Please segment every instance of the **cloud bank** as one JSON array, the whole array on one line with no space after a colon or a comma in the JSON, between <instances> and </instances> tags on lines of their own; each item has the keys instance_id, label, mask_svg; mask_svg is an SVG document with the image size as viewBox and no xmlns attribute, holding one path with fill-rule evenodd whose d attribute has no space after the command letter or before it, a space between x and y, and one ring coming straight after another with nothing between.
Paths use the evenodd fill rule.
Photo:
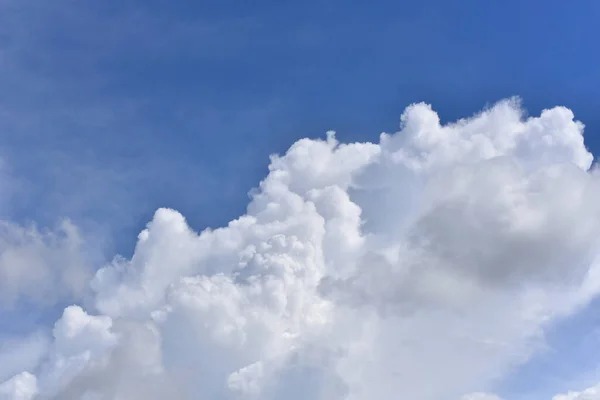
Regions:
<instances>
[{"instance_id":1,"label":"cloud bank","mask_svg":"<svg viewBox=\"0 0 600 400\"><path fill-rule=\"evenodd\" d=\"M400 132L381 135L378 143L339 143L331 132L325 140L304 139L294 143L284 156L272 156L268 175L251 195L246 214L221 228L194 232L176 210L160 209L139 237L132 259L118 257L95 273L81 302L66 308L50 333L29 341L37 346L27 366L1 369L0 399L165 399L246 400L319 399L323 400L412 399L499 399L487 394L502 377L534 355L544 345L544 330L556 321L577 311L600 291L598 238L600 233L600 177L592 166L593 156L584 146L583 127L568 108L558 107L543 111L540 116L526 118L517 100L510 98L468 119L442 125L437 114L427 104L413 104L403 112ZM583 393L557 399L592 399Z\"/></svg>"}]
</instances>

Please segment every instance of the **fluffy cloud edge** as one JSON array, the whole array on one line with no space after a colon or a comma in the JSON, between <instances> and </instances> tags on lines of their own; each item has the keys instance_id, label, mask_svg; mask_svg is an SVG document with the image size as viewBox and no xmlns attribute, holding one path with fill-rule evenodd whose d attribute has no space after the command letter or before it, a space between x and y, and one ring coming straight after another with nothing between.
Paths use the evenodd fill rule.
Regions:
<instances>
[{"instance_id":1,"label":"fluffy cloud edge","mask_svg":"<svg viewBox=\"0 0 600 400\"><path fill-rule=\"evenodd\" d=\"M418 103L405 109L399 134L382 134L379 143L340 144L331 132L325 140L301 139L285 155L272 157L269 173L253 196L246 214L222 228L195 233L176 210L160 209L140 236L132 259L117 259L97 272L91 282L90 307L68 306L55 326L47 357L35 368L17 374L0 386L1 390L24 399L41 395L74 398L97 395L148 398L180 390L213 398L273 399L288 398L342 399L389 398L400 390L410 398L434 399L459 396L472 386L487 386L510 368L530 358L548 322L573 312L598 293L595 238L600 228L589 221L600 212L594 200L600 198L600 181L591 167L593 157L583 144L583 125L563 106L543 111L539 117L524 119L517 100L503 101L471 118L443 126L430 106ZM141 393L134 383L155 381L151 393ZM499 399L483 392L463 397L469 400ZM437 388L429 385L431 374L444 378ZM190 371L204 379L199 383L184 378Z\"/></svg>"}]
</instances>

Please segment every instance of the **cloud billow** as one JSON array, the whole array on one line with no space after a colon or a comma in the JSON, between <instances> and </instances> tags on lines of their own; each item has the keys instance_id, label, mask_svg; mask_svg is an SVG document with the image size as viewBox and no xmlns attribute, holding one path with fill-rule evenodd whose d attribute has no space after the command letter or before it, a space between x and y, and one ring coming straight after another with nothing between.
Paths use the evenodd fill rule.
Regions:
<instances>
[{"instance_id":1,"label":"cloud billow","mask_svg":"<svg viewBox=\"0 0 600 400\"><path fill-rule=\"evenodd\" d=\"M176 210L160 209L139 237L132 259L117 258L99 270L90 281L87 307L76 305L66 308L37 362L0 384L0 398L13 399L209 399L320 399L324 400L411 399L498 399L485 393L512 368L527 361L543 343L546 326L581 309L600 289L597 248L600 229L600 178L592 166L593 156L584 146L583 127L568 108L558 107L543 111L539 117L525 117L517 99L504 100L472 117L442 126L437 114L426 104L413 104L403 112L400 132L381 135L379 143L339 143L332 132L323 140L301 139L283 156L272 156L269 173L254 193L246 214L221 228L195 233Z\"/></svg>"}]
</instances>

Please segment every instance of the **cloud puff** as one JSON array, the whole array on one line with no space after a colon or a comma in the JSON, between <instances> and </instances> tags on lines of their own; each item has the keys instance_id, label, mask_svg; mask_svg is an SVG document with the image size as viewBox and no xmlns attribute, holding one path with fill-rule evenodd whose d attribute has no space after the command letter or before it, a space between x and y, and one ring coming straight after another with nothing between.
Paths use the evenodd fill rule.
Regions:
<instances>
[{"instance_id":1,"label":"cloud puff","mask_svg":"<svg viewBox=\"0 0 600 400\"><path fill-rule=\"evenodd\" d=\"M0 399L13 400L28 400L34 398L38 391L36 377L28 372L23 372L13 377L0 385Z\"/></svg>"},{"instance_id":2,"label":"cloud puff","mask_svg":"<svg viewBox=\"0 0 600 400\"><path fill-rule=\"evenodd\" d=\"M42 332L38 331L20 338L8 337L0 337L0 382L3 382L21 371L36 367L43 358L48 350L49 344L49 338Z\"/></svg>"},{"instance_id":3,"label":"cloud puff","mask_svg":"<svg viewBox=\"0 0 600 400\"><path fill-rule=\"evenodd\" d=\"M53 231L41 231L34 226L24 227L8 221L0 221L0 308L10 308L21 301L47 306L53 305L59 300L68 300L79 299L82 295L91 274L88 263L84 256L84 246L83 239L78 229L69 221L65 220Z\"/></svg>"},{"instance_id":4,"label":"cloud puff","mask_svg":"<svg viewBox=\"0 0 600 400\"><path fill-rule=\"evenodd\" d=\"M598 385L587 389L581 392L576 392L572 391L565 394L561 394L554 397L553 396L553 400L600 400L600 385Z\"/></svg>"},{"instance_id":5,"label":"cloud puff","mask_svg":"<svg viewBox=\"0 0 600 400\"><path fill-rule=\"evenodd\" d=\"M600 231L600 180L583 141L583 127L568 109L559 107L544 111L539 117L525 118L517 100L505 100L469 119L442 126L436 113L426 104L411 105L403 114L400 132L381 135L379 143L340 144L331 132L325 140L298 140L285 155L272 157L268 175L253 194L246 214L219 229L194 232L178 212L161 208L139 237L132 259L118 258L98 271L90 283L90 305L68 307L57 322L46 355L39 363L12 377L0 387L10 398L107 399L160 399L168 396L185 399L397 399L495 399L476 391L488 389L510 369L526 361L543 343L544 327L586 304L599 290L597 244Z\"/></svg>"}]
</instances>

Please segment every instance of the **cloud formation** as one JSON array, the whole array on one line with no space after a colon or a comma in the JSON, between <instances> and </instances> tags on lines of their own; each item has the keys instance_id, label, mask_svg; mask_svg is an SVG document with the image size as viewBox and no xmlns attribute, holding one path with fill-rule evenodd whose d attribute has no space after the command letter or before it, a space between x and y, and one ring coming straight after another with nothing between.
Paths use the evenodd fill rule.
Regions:
<instances>
[{"instance_id":1,"label":"cloud formation","mask_svg":"<svg viewBox=\"0 0 600 400\"><path fill-rule=\"evenodd\" d=\"M600 385L596 385L579 392L580 391L570 391L564 394L560 394L553 396L552 400L600 400ZM464 397L463 400L502 400L501 398L493 394L485 393L474 393Z\"/></svg>"},{"instance_id":2,"label":"cloud formation","mask_svg":"<svg viewBox=\"0 0 600 400\"><path fill-rule=\"evenodd\" d=\"M479 393L474 393L464 396L462 400L502 400L501 398L493 394L478 392Z\"/></svg>"},{"instance_id":3,"label":"cloud formation","mask_svg":"<svg viewBox=\"0 0 600 400\"><path fill-rule=\"evenodd\" d=\"M583 391L579 392L571 391L565 394L555 396L552 400L600 400L600 385L596 385L598 386L591 387Z\"/></svg>"},{"instance_id":4,"label":"cloud formation","mask_svg":"<svg viewBox=\"0 0 600 400\"><path fill-rule=\"evenodd\" d=\"M88 263L85 257L83 238L76 226L66 219L54 231L48 230L41 231L35 226L24 227L8 221L0 221L0 308L4 309L13 307L15 303L25 301L44 306L50 306L61 300L77 300L82 296L91 274Z\"/></svg>"},{"instance_id":5,"label":"cloud formation","mask_svg":"<svg viewBox=\"0 0 600 400\"><path fill-rule=\"evenodd\" d=\"M394 399L498 399L485 394L504 374L530 358L543 344L545 327L585 305L600 289L597 248L600 229L600 180L583 142L583 126L566 107L544 110L539 117L525 118L518 101L510 98L470 118L442 126L437 114L426 104L413 104L404 111L400 132L381 135L378 143L340 144L331 132L325 140L300 139L282 156L272 156L268 175L253 194L246 214L221 228L195 233L178 212L160 208L139 238L132 259L118 258L98 271L89 283L88 303L66 307L35 363L16 372L0 386L0 396L9 399L208 399L304 399L339 400Z\"/></svg>"}]
</instances>

